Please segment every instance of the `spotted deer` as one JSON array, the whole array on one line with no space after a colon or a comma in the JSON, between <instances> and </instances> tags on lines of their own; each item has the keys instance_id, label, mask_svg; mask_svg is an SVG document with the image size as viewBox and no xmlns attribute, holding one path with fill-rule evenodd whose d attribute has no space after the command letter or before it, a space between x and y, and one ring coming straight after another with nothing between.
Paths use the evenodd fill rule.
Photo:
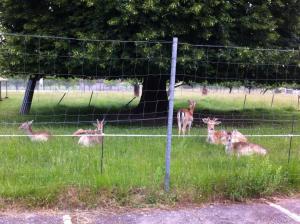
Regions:
<instances>
[{"instance_id":1,"label":"spotted deer","mask_svg":"<svg viewBox=\"0 0 300 224\"><path fill-rule=\"evenodd\" d=\"M207 124L208 135L207 136L207 142L213 144L221 144L225 145L226 143L226 137L228 132L224 130L216 131L215 129L215 125L217 125L221 123L222 122L217 120L219 119L217 118L210 119L209 117L201 120L206 124ZM243 134L236 130L233 130L232 133L232 141L235 142L246 142L248 141L246 137Z\"/></svg>"},{"instance_id":2,"label":"spotted deer","mask_svg":"<svg viewBox=\"0 0 300 224\"><path fill-rule=\"evenodd\" d=\"M193 115L196 104L196 102L192 100L188 100L189 105L188 109L180 109L177 113L178 132L179 136L182 133L184 136L186 132L187 127L188 129L188 134L190 134L190 131L193 120Z\"/></svg>"},{"instance_id":3,"label":"spotted deer","mask_svg":"<svg viewBox=\"0 0 300 224\"><path fill-rule=\"evenodd\" d=\"M262 147L259 145L247 142L233 142L232 139L233 137L231 132L228 132L226 138L225 152L228 154L234 154L238 156L247 156L256 154L259 155L263 155L263 156L267 154L267 150Z\"/></svg>"},{"instance_id":4,"label":"spotted deer","mask_svg":"<svg viewBox=\"0 0 300 224\"><path fill-rule=\"evenodd\" d=\"M75 136L79 137L78 144L87 147L102 143L104 135L103 131L104 123L104 118L100 123L98 119L96 124L92 124L97 127L96 128L95 130L88 130L80 129L73 133L73 136Z\"/></svg>"},{"instance_id":5,"label":"spotted deer","mask_svg":"<svg viewBox=\"0 0 300 224\"><path fill-rule=\"evenodd\" d=\"M33 120L31 121L25 122L20 125L19 128L19 129L24 131L27 134L31 141L36 141L43 142L48 141L51 136L51 134L47 131L33 131L31 125L32 127Z\"/></svg>"}]
</instances>

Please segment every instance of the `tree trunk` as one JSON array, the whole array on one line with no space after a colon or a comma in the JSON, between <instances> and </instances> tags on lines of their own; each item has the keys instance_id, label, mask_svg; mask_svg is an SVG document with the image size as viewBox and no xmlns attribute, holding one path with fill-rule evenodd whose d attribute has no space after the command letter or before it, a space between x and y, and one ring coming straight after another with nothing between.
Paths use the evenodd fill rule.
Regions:
<instances>
[{"instance_id":1,"label":"tree trunk","mask_svg":"<svg viewBox=\"0 0 300 224\"><path fill-rule=\"evenodd\" d=\"M136 83L133 85L134 89L134 95L135 97L139 97L140 93L140 85L137 83Z\"/></svg>"},{"instance_id":2,"label":"tree trunk","mask_svg":"<svg viewBox=\"0 0 300 224\"><path fill-rule=\"evenodd\" d=\"M145 77L143 81L142 95L139 104L137 108L137 112L142 113L146 113L157 112L155 113L167 112L168 108L168 98L166 89L166 85L167 79L166 81L165 77L159 76L154 76L150 75L146 77Z\"/></svg>"},{"instance_id":3,"label":"tree trunk","mask_svg":"<svg viewBox=\"0 0 300 224\"><path fill-rule=\"evenodd\" d=\"M31 106L33 97L36 84L36 83L38 80L39 79L38 76L33 76L35 77L30 77L27 83L27 84L24 97L23 100L20 110L20 114L23 115L29 114Z\"/></svg>"}]
</instances>

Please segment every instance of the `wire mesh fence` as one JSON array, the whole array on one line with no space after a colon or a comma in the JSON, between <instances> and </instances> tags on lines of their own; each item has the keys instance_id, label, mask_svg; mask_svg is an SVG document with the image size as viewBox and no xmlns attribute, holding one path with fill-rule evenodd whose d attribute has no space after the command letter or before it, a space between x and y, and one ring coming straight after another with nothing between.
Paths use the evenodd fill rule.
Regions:
<instances>
[{"instance_id":1,"label":"wire mesh fence","mask_svg":"<svg viewBox=\"0 0 300 224\"><path fill-rule=\"evenodd\" d=\"M300 187L299 168L299 92L298 88L299 76L299 50L255 49L240 47L193 45L179 42L175 85L170 81L172 42L156 41L85 40L69 38L28 35L7 34L3 33L0 48L0 63L3 76L8 77L8 99L0 103L0 123L1 173L3 184L0 188L4 195L15 195L22 194L19 185L26 185L25 194L29 194L34 189L45 189L49 191L66 186L83 186L100 189L119 187L129 189L135 188L160 189L166 173L171 176L171 189L178 189L196 192L197 197L217 191L218 186L225 184L230 195L238 188L233 180L237 178L244 184L253 184L260 180L259 192L273 186L272 192L292 182L296 187ZM232 156L226 153L227 134L236 130L244 136L250 144L257 144L267 150L267 157L246 157ZM171 159L170 170L165 167L166 137L173 137L172 154L168 153L166 158ZM217 118L220 124L212 128L202 121L206 118ZM186 122L186 135L178 134L178 116L182 119L181 125ZM216 145L209 138L215 134L221 134L222 143ZM21 124L33 120L31 127L20 129ZM170 102L174 103L174 115L168 115ZM104 121L103 127L92 127L97 120ZM188 117L192 117L190 133L188 135L189 123ZM37 136L42 136L50 132L49 140ZM195 104L193 109L189 105L192 100ZM174 90L174 102L172 96L172 86ZM84 143L91 147L83 147Z\"/></svg>"}]
</instances>

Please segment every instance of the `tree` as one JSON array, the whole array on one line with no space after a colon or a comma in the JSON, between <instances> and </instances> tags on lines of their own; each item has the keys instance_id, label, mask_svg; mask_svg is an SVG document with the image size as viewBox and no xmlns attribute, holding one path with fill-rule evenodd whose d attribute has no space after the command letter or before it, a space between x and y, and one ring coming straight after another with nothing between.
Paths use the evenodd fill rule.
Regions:
<instances>
[{"instance_id":1,"label":"tree","mask_svg":"<svg viewBox=\"0 0 300 224\"><path fill-rule=\"evenodd\" d=\"M231 45L255 47L262 47L295 46L299 45L299 12L296 0L289 0L286 4L279 0L271 1L229 1L225 0L211 1L202 0L196 1L171 0L162 2L157 0L144 1L138 0L124 1L102 0L104 1L88 0L75 1L67 0L34 0L30 1L4 0L0 2L0 22L5 32L28 34L63 36L82 39L151 40L171 40L173 36L177 36L181 42L217 45ZM138 44L117 42L100 42L28 37L22 37L6 38L1 47L9 51L9 60L2 55L1 63L3 70L10 74L14 71L22 71L25 59L27 72L19 75L31 75L30 79L33 84L39 77L48 76L60 76L67 77L84 75L85 78L95 78L104 77L113 79L120 78L139 78L143 84L143 91L138 111L166 111L167 105L166 85L168 78L171 49L170 45L156 43L152 44L142 43ZM232 52L227 50L222 53L219 49L208 49L193 48L186 45L179 48L179 62L177 79L187 81L191 80L200 82L207 78L210 83L221 79L236 80L234 74L236 69L233 65L219 63L219 69L207 61L208 54L211 59L218 62L222 59L236 61L240 59L249 60L256 64L264 62L264 56L242 49ZM240 70L246 79L253 79L254 68L239 66ZM266 70L265 77L273 77L279 74L275 69L271 72ZM198 71L196 77L179 75L181 73L194 73ZM146 59L142 61L129 60L138 57ZM204 72L199 73L199 62ZM275 51L271 61L278 56ZM33 89L34 85L28 85L29 91ZM256 82L265 82L262 78ZM53 64L56 65L53 73ZM288 12L295 13L290 16Z\"/></svg>"}]
</instances>

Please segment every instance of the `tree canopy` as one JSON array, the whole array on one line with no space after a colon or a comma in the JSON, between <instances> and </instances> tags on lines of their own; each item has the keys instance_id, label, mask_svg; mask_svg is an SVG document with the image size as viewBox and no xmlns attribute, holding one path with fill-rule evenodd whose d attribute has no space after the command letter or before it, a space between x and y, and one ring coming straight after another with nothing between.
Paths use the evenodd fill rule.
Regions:
<instances>
[{"instance_id":1,"label":"tree canopy","mask_svg":"<svg viewBox=\"0 0 300 224\"><path fill-rule=\"evenodd\" d=\"M300 5L298 0L248 1L243 0L233 1L221 0L212 1L202 0L195 1L177 0L162 1L154 0L143 1L139 0L124 0L120 1L104 0L82 0L78 1L64 0L33 0L29 1L3 0L0 3L0 21L2 31L7 33L30 34L38 35L68 37L74 39L67 39L32 36L14 36L4 35L1 46L0 64L3 71L9 74L48 76L83 76L87 78L102 77L114 79L121 78L137 78L143 81L144 90L150 92L165 90L167 80L170 66L171 43L159 42L126 42L130 41L171 41L173 36L177 36L180 42L178 56L178 71L177 80L203 82L223 82L238 81L235 83L259 83L296 82L299 69L299 61ZM251 50L251 48L294 48L296 52L272 50ZM216 47L215 45L233 46L241 46L246 48L232 48ZM148 101L155 100L154 95L146 97ZM118 41L93 41L95 40L120 40ZM154 75L153 79L149 78L149 74ZM214 45L211 47L201 45ZM166 100L166 92L163 97Z\"/></svg>"},{"instance_id":2,"label":"tree canopy","mask_svg":"<svg viewBox=\"0 0 300 224\"><path fill-rule=\"evenodd\" d=\"M207 44L232 45L255 47L259 46L263 47L270 46L298 47L299 43L300 21L299 22L300 5L298 0L248 1L241 0L235 1L220 0L212 1L202 0L196 1L174 0L163 1L153 0L146 1L136 0L115 1L111 0L82 0L78 1L66 0L33 0L29 1L3 0L0 4L0 20L4 30L8 32L83 38L132 40L170 40L175 35L183 42Z\"/></svg>"},{"instance_id":3,"label":"tree canopy","mask_svg":"<svg viewBox=\"0 0 300 224\"><path fill-rule=\"evenodd\" d=\"M134 0L122 1L102 0L104 1L88 0L73 1L69 0L34 0L30 1L4 0L0 2L0 23L4 32L15 33L66 37L84 39L140 41L151 40L162 40L171 41L173 36L177 36L180 42L195 44L223 45L270 48L299 48L300 41L299 37L300 29L300 5L297 0L253 1L228 1L224 0L210 1L205 0L197 1L172 0L166 1L151 0L147 1ZM88 66L94 63L98 53L104 58L119 57L136 58L137 47L129 44L122 46L118 43L101 43L64 40L59 39L16 38L6 41L7 48L14 48L14 52L25 53L33 55L38 50L45 52L43 56L38 56L39 63L46 67L56 57L72 54L77 60L73 63L78 65L78 59L86 57L85 71L86 75L94 73L94 68ZM139 45L141 57L149 57L150 49L159 51L158 56L170 57L170 48L154 45ZM56 68L60 74L66 73L66 62L56 61ZM26 62L30 64L26 67L33 69L32 73L36 71L37 66L30 62L30 57L26 57ZM12 58L14 66L24 64ZM68 66L78 73L75 66L70 66L70 60ZM32 57L36 65L37 59ZM102 63L101 67L108 67Z\"/></svg>"}]
</instances>

